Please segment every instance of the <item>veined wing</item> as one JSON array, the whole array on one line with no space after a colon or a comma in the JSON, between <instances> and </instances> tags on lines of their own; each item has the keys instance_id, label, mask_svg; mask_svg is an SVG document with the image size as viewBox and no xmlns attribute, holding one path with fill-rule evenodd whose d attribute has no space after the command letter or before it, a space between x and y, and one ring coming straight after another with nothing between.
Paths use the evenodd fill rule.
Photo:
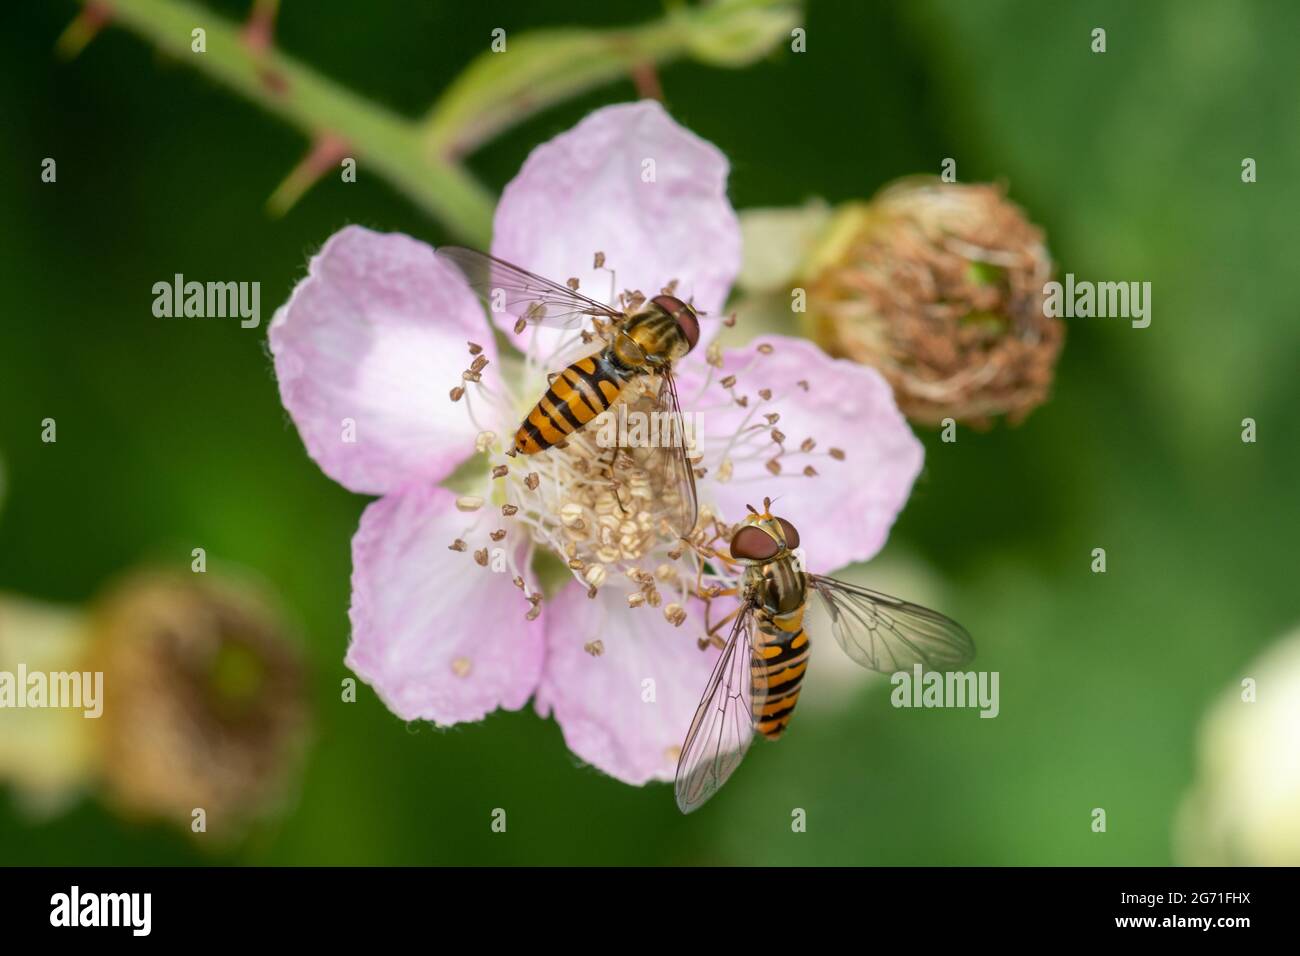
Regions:
<instances>
[{"instance_id":1,"label":"veined wing","mask_svg":"<svg viewBox=\"0 0 1300 956\"><path fill-rule=\"evenodd\" d=\"M834 637L851 659L864 666L885 673L912 669L918 662L925 670L952 670L962 668L974 658L974 642L964 627L940 613L867 588L816 575L809 575L809 582L822 598L829 613Z\"/></svg>"},{"instance_id":2,"label":"veined wing","mask_svg":"<svg viewBox=\"0 0 1300 956\"><path fill-rule=\"evenodd\" d=\"M678 397L675 381L670 369L666 367L660 373L661 379L657 402L659 409L668 416L667 423L670 430L669 441L662 442L656 457L655 471L660 477L659 495L661 500L669 502L668 520L675 533L681 538L689 538L696 526L699 512L692 447L693 430L688 432Z\"/></svg>"},{"instance_id":3,"label":"veined wing","mask_svg":"<svg viewBox=\"0 0 1300 956\"><path fill-rule=\"evenodd\" d=\"M510 314L533 324L554 328L571 329L592 316L618 322L626 318L622 312L587 297L566 286L540 276L485 253L463 247L445 246L435 250L435 255L454 265L465 277L469 285L491 312Z\"/></svg>"},{"instance_id":4,"label":"veined wing","mask_svg":"<svg viewBox=\"0 0 1300 956\"><path fill-rule=\"evenodd\" d=\"M753 675L752 656L753 603L748 601L739 608L734 626L707 685L688 732L679 759L675 782L675 795L679 809L685 814L697 809L717 792L741 762L754 735L753 716L756 701L760 706L766 694L765 677Z\"/></svg>"}]
</instances>

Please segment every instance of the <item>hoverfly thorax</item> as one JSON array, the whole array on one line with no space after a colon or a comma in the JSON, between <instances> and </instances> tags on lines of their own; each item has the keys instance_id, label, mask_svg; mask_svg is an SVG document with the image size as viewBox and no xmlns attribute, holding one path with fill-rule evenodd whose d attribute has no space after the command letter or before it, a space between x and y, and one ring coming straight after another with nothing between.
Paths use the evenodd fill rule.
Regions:
<instances>
[{"instance_id":1,"label":"hoverfly thorax","mask_svg":"<svg viewBox=\"0 0 1300 956\"><path fill-rule=\"evenodd\" d=\"M700 329L699 317L692 306L673 295L663 294L651 298L651 305L657 307L674 320L687 344L684 354L690 351L698 344Z\"/></svg>"},{"instance_id":2,"label":"hoverfly thorax","mask_svg":"<svg viewBox=\"0 0 1300 956\"><path fill-rule=\"evenodd\" d=\"M694 348L699 338L699 317L692 307L673 295L661 294L650 299L644 308L628 319L625 333L644 353L643 364L651 367L662 366L682 358Z\"/></svg>"}]
</instances>

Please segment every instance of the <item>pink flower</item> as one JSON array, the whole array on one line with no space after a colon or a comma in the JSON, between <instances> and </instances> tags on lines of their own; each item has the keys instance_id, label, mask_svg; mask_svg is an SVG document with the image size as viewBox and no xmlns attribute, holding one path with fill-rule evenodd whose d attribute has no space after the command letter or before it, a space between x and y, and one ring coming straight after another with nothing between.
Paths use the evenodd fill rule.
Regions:
<instances>
[{"instance_id":1,"label":"pink flower","mask_svg":"<svg viewBox=\"0 0 1300 956\"><path fill-rule=\"evenodd\" d=\"M353 542L352 637L346 660L399 717L445 725L480 719L496 708L520 709L531 696L540 715L554 714L574 754L627 783L672 779L678 749L718 652L699 650L704 624L694 582L724 581L691 550L637 525L645 499L634 489L613 518L593 498L580 448L507 459L513 429L545 389L561 334L538 328L524 333L525 354L498 355L487 316L460 276L417 239L349 226L329 239L271 325L269 337L283 401L313 458L327 474L353 492L382 496L367 508ZM676 124L657 102L608 106L534 151L504 192L495 217L493 254L560 282L576 276L585 295L609 302L610 274L593 269L593 252L602 251L621 288L655 290L676 279L678 293L706 312L699 346L677 366L683 411L699 413L700 496L704 519L737 520L746 501L782 496L782 508L798 523L815 570L870 558L881 547L921 465L922 449L902 419L883 380L869 368L828 358L807 342L776 337L734 352L707 346L740 263L740 230L726 195L727 161L717 149ZM532 567L539 549L569 562L574 579L543 605ZM480 350L467 381L467 341ZM439 485L455 472L457 486L463 495ZM451 386L465 386L461 401L448 398Z\"/></svg>"}]
</instances>

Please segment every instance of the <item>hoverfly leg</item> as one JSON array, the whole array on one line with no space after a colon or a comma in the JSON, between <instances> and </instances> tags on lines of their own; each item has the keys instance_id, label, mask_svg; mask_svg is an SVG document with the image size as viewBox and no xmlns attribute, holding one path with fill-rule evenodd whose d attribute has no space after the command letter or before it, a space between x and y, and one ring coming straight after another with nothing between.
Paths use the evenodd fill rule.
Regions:
<instances>
[{"instance_id":1,"label":"hoverfly leg","mask_svg":"<svg viewBox=\"0 0 1300 956\"><path fill-rule=\"evenodd\" d=\"M617 447L611 448L611 457L609 463L604 467L608 468L611 487L617 503L620 509L625 515L628 514L628 510L621 501L621 497L619 491L619 483L615 473L615 468L619 451Z\"/></svg>"}]
</instances>

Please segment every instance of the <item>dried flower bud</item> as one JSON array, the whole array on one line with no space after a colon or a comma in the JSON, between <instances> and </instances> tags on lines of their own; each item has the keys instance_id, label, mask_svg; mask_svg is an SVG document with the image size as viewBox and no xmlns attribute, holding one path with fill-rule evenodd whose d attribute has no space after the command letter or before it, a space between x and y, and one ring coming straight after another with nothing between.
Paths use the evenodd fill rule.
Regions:
<instances>
[{"instance_id":1,"label":"dried flower bud","mask_svg":"<svg viewBox=\"0 0 1300 956\"><path fill-rule=\"evenodd\" d=\"M305 749L310 707L304 654L269 603L242 584L141 573L115 587L94 609L94 669L104 671L105 702L101 726L105 783L111 802L131 816L168 819L189 830L193 808L205 808L209 833L233 838L247 822L275 808Z\"/></svg>"},{"instance_id":2,"label":"dried flower bud","mask_svg":"<svg viewBox=\"0 0 1300 956\"><path fill-rule=\"evenodd\" d=\"M912 420L935 425L947 417L982 425L998 414L1017 422L1046 399L1065 332L1062 321L1044 315L1044 286L1054 270L1042 233L995 185L946 183L915 177L888 186L869 204L852 204L839 210L805 270L809 332L828 352L877 367L893 386L900 409Z\"/></svg>"}]
</instances>

